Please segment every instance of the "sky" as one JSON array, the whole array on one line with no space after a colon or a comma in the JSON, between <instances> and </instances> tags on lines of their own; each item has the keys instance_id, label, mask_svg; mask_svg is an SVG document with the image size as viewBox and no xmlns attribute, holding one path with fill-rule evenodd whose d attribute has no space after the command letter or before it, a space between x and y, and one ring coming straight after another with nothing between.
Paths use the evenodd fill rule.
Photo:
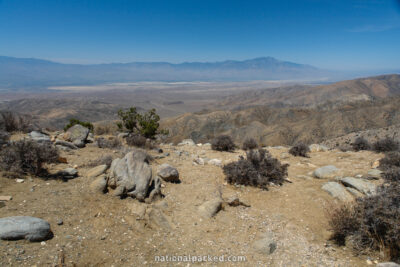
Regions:
<instances>
[{"instance_id":1,"label":"sky","mask_svg":"<svg viewBox=\"0 0 400 267\"><path fill-rule=\"evenodd\" d=\"M326 69L345 70L359 70L400 69L400 1L394 0L273 0L269 1L245 0L241 1L233 0L140 0L0 0L0 55L6 56L48 59L59 62L85 64L142 61L166 61L175 63L201 61L241 60L267 56L298 63L307 64Z\"/></svg>"}]
</instances>

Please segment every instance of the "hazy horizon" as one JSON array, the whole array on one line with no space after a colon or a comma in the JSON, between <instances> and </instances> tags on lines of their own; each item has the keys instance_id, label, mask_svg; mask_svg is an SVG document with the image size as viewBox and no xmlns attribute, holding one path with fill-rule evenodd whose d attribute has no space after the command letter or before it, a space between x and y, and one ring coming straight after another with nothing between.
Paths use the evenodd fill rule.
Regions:
<instances>
[{"instance_id":1,"label":"hazy horizon","mask_svg":"<svg viewBox=\"0 0 400 267\"><path fill-rule=\"evenodd\" d=\"M35 58L70 64L88 64L142 62L168 62L172 63L195 62L218 62L228 60L244 60L269 56L281 60L314 66L322 69L352 71L367 70L399 70L400 54L397 47L400 42L400 5L398 0L382 1L378 0L324 1L254 1L250 2L234 1L118 1L20 1L0 0L0 33L5 42L0 42L0 55L21 58Z\"/></svg>"}]
</instances>

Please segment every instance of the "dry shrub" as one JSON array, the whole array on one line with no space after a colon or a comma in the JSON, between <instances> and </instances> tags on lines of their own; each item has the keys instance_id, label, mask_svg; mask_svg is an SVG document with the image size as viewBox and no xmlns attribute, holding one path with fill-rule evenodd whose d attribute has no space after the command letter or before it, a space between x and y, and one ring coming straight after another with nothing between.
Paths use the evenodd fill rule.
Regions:
<instances>
[{"instance_id":1,"label":"dry shrub","mask_svg":"<svg viewBox=\"0 0 400 267\"><path fill-rule=\"evenodd\" d=\"M225 151L229 152L233 151L236 147L231 137L227 135L220 135L212 140L211 144L211 148L214 150L219 151Z\"/></svg>"},{"instance_id":2,"label":"dry shrub","mask_svg":"<svg viewBox=\"0 0 400 267\"><path fill-rule=\"evenodd\" d=\"M13 113L14 112L7 111L3 111L1 112L0 113L0 128L6 131L7 132L11 132L20 131L27 132L29 131L31 127L28 118L25 116Z\"/></svg>"},{"instance_id":3,"label":"dry shrub","mask_svg":"<svg viewBox=\"0 0 400 267\"><path fill-rule=\"evenodd\" d=\"M396 152L390 152L386 153L384 158L383 158L379 161L379 165L381 170L385 170L385 168L392 166L400 167L400 152Z\"/></svg>"},{"instance_id":4,"label":"dry shrub","mask_svg":"<svg viewBox=\"0 0 400 267\"><path fill-rule=\"evenodd\" d=\"M242 149L245 150L249 150L258 148L258 145L255 139L253 138L249 138L247 139L243 142Z\"/></svg>"},{"instance_id":5,"label":"dry shrub","mask_svg":"<svg viewBox=\"0 0 400 267\"><path fill-rule=\"evenodd\" d=\"M399 142L398 142L392 138L384 138L386 139L379 140L373 144L373 150L377 152L386 152L395 151L399 150Z\"/></svg>"},{"instance_id":6,"label":"dry shrub","mask_svg":"<svg viewBox=\"0 0 400 267\"><path fill-rule=\"evenodd\" d=\"M351 144L354 151L370 150L371 148L371 146L367 140L362 137L357 137L354 142Z\"/></svg>"},{"instance_id":7,"label":"dry shrub","mask_svg":"<svg viewBox=\"0 0 400 267\"><path fill-rule=\"evenodd\" d=\"M7 132L1 131L0 132L0 146L1 146L7 143L9 139L9 134Z\"/></svg>"},{"instance_id":8,"label":"dry shrub","mask_svg":"<svg viewBox=\"0 0 400 267\"><path fill-rule=\"evenodd\" d=\"M143 136L138 134L130 134L126 139L127 144L130 146L138 147L141 148L145 148L147 143L147 139Z\"/></svg>"},{"instance_id":9,"label":"dry shrub","mask_svg":"<svg viewBox=\"0 0 400 267\"><path fill-rule=\"evenodd\" d=\"M342 206L332 213L330 219L330 225L333 231L332 239L343 246L347 241L351 241L351 245L355 251L379 250L384 252L386 258L397 261L400 260L400 187L399 183L395 182L378 187L377 195L358 198L353 206Z\"/></svg>"},{"instance_id":10,"label":"dry shrub","mask_svg":"<svg viewBox=\"0 0 400 267\"><path fill-rule=\"evenodd\" d=\"M43 163L54 163L58 161L59 155L57 149L52 146L48 144L40 144L34 141L28 140L22 140L18 141L9 143L6 147L0 150L0 168L4 171L12 172L17 173L27 173L31 174L38 175L43 171Z\"/></svg>"},{"instance_id":11,"label":"dry shrub","mask_svg":"<svg viewBox=\"0 0 400 267\"><path fill-rule=\"evenodd\" d=\"M116 124L112 122L105 123L105 122L103 123L99 123L94 126L94 134L97 135L115 135L118 130L118 128Z\"/></svg>"},{"instance_id":12,"label":"dry shrub","mask_svg":"<svg viewBox=\"0 0 400 267\"><path fill-rule=\"evenodd\" d=\"M289 151L290 154L294 156L309 157L307 153L310 151L309 146L303 143L300 143L292 147Z\"/></svg>"},{"instance_id":13,"label":"dry shrub","mask_svg":"<svg viewBox=\"0 0 400 267\"><path fill-rule=\"evenodd\" d=\"M235 184L248 185L267 189L269 184L272 183L282 185L288 173L287 169L289 164L281 164L280 161L272 157L268 151L264 149L259 149L257 150L250 150L246 152L246 158L241 156L239 160L228 164L223 167L223 169L227 182L231 184Z\"/></svg>"},{"instance_id":14,"label":"dry shrub","mask_svg":"<svg viewBox=\"0 0 400 267\"><path fill-rule=\"evenodd\" d=\"M112 137L107 139L102 137L98 138L96 138L96 142L99 148L117 149L121 147L122 146L121 141L117 138L116 137Z\"/></svg>"}]
</instances>

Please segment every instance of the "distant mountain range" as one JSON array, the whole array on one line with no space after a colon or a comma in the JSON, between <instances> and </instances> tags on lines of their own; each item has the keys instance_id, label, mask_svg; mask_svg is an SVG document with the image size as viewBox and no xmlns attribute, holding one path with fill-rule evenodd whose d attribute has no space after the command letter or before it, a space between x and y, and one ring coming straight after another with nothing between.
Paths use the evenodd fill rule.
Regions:
<instances>
[{"instance_id":1,"label":"distant mountain range","mask_svg":"<svg viewBox=\"0 0 400 267\"><path fill-rule=\"evenodd\" d=\"M262 80L297 80L301 81L320 80L332 77L332 73L307 65L278 60L271 57L264 57L241 61L227 60L228 61L202 63L196 62L188 62L177 64L162 62L140 62L85 65L75 64L63 64L45 60L29 58L19 58L0 56L0 89L44 89L49 86L93 84L121 82L150 81L235 81Z\"/></svg>"}]
</instances>

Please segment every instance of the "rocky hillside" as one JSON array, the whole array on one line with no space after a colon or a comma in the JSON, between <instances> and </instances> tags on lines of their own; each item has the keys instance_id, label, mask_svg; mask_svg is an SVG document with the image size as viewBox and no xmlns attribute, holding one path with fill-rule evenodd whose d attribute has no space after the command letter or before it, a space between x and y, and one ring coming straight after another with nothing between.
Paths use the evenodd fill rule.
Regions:
<instances>
[{"instance_id":1,"label":"rocky hillside","mask_svg":"<svg viewBox=\"0 0 400 267\"><path fill-rule=\"evenodd\" d=\"M215 265L214 256L237 262L225 262L220 265L252 266L364 266L382 261L377 254L355 256L348 248L339 247L328 241L330 234L326 212L333 204L354 199L353 193L358 196L372 193L380 182L379 171L370 166L384 155L368 151L354 152L326 151L325 147L315 146L309 158L294 157L288 154L286 147L268 147L273 156L290 165L288 171L288 181L281 186L270 185L268 191L253 187L227 184L221 166L236 160L245 151L219 152L211 150L209 145L196 145L188 140L178 145L161 145L161 150L148 150L153 159L147 162L142 156L142 152L131 152L132 148L100 148L94 143L88 143L84 148L78 148L61 139L74 141L75 130L67 134L51 133L51 136L30 134L30 138L43 142L58 142L62 161L47 166L50 174L69 174L62 179L42 179L31 175L10 179L0 174L0 234L1 238L13 236L30 240L34 237L37 242L1 240L0 245L0 265L21 266L131 266L154 265L166 266L177 265L185 266L195 262L172 262L166 260L165 256L207 256L196 260L206 265ZM140 178L123 175L121 180L114 177L127 164L133 173L140 174ZM163 196L141 202L140 192L145 189ZM141 187L141 179L160 179L153 187ZM133 179L138 187L130 192L130 183L120 183L127 176ZM98 158L102 156L114 160L111 167ZM20 232L11 232L14 225L20 225ZM14 135L11 139L16 140L28 136ZM370 177L372 172L377 180L364 179ZM32 220L36 222L34 227L28 225ZM87 138L87 130L82 137ZM52 237L47 235L51 229ZM121 194L127 194L121 200Z\"/></svg>"},{"instance_id":2,"label":"rocky hillside","mask_svg":"<svg viewBox=\"0 0 400 267\"><path fill-rule=\"evenodd\" d=\"M362 101L332 106L328 104L314 108L273 108L265 106L246 108L239 110L232 110L185 114L176 118L165 120L162 126L168 128L171 134L170 141L177 142L185 138L191 138L197 142L208 142L215 136L222 134L231 135L238 144L242 143L245 138L252 137L262 144L271 145L294 144L298 142L315 143L341 136L354 132L385 127L400 124L400 98L389 98L384 100Z\"/></svg>"},{"instance_id":3,"label":"rocky hillside","mask_svg":"<svg viewBox=\"0 0 400 267\"><path fill-rule=\"evenodd\" d=\"M386 75L343 81L327 85L313 86L300 85L294 86L287 86L270 89L256 90L252 90L227 97L220 103L220 107L228 109L232 109L238 107L261 106L259 105L280 106L286 105L293 106L309 106L314 107L328 102L337 104L365 100L380 99L400 95L400 75L395 74L391 75Z\"/></svg>"}]
</instances>

